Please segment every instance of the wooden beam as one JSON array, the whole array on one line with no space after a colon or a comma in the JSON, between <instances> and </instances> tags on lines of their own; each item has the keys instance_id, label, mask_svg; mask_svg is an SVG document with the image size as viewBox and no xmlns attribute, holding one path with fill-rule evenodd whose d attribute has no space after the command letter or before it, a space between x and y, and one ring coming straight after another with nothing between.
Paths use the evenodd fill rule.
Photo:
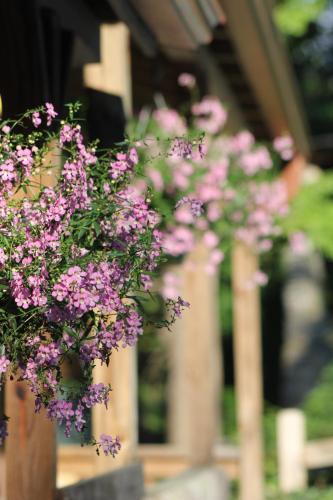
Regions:
<instances>
[{"instance_id":1,"label":"wooden beam","mask_svg":"<svg viewBox=\"0 0 333 500\"><path fill-rule=\"evenodd\" d=\"M130 28L131 35L146 57L155 57L158 53L158 46L155 38L151 30L150 30L131 4L125 0L107 0L110 5L117 15L119 19L125 23Z\"/></svg>"},{"instance_id":2,"label":"wooden beam","mask_svg":"<svg viewBox=\"0 0 333 500\"><path fill-rule=\"evenodd\" d=\"M124 108L128 117L132 112L132 92L131 73L130 50L130 35L127 27L122 23L106 24L101 25L100 33L101 53L101 63L95 63L84 65L84 86L97 90L122 97Z\"/></svg>"},{"instance_id":3,"label":"wooden beam","mask_svg":"<svg viewBox=\"0 0 333 500\"><path fill-rule=\"evenodd\" d=\"M188 10L190 7L190 1L186 0L182 0L181 5L176 5L176 0L165 0L159 3L158 9L151 0L136 0L134 4L136 11L155 38L164 52L180 58L186 53L193 53L197 48L199 44L199 40L195 38L190 25L185 22L183 16L184 12L184 8ZM199 10L190 9L191 20L200 31L199 36L204 37L208 35L203 25L203 20ZM111 3L123 1L125 0L109 0Z\"/></svg>"},{"instance_id":4,"label":"wooden beam","mask_svg":"<svg viewBox=\"0 0 333 500\"><path fill-rule=\"evenodd\" d=\"M288 132L293 136L298 150L308 157L310 151L310 147L306 120L295 83L292 69L285 50L273 22L265 0L223 0L222 4L227 18L227 26L239 57L240 61L273 136Z\"/></svg>"},{"instance_id":5,"label":"wooden beam","mask_svg":"<svg viewBox=\"0 0 333 500\"><path fill-rule=\"evenodd\" d=\"M182 318L175 323L172 334L169 333L170 353L168 410L169 416L169 435L171 442L183 449L191 465L207 464L212 460L214 447L220 434L220 401L222 389L222 369L221 336L218 318L218 287L219 283L218 274L209 275L206 270L209 255L209 251L201 242L180 267L179 274L182 283L180 293L183 298L191 303L190 308L184 312Z\"/></svg>"},{"instance_id":6,"label":"wooden beam","mask_svg":"<svg viewBox=\"0 0 333 500\"><path fill-rule=\"evenodd\" d=\"M138 446L138 457L143 464L144 470L145 484L149 485L157 482L163 479L174 477L185 471L190 467L190 463L184 450L175 445L169 444L146 444ZM96 474L96 467L95 454L94 450L88 447L83 448L78 445L64 445L58 447L58 464L57 487L61 488L82 480L90 478ZM218 444L214 446L213 457L213 463L224 470L230 479L237 479L239 474L239 449L235 446L224 444ZM0 463L2 458L0 454Z\"/></svg>"},{"instance_id":7,"label":"wooden beam","mask_svg":"<svg viewBox=\"0 0 333 500\"><path fill-rule=\"evenodd\" d=\"M237 415L240 446L240 500L263 500L264 496L262 424L263 399L262 390L261 330L260 321L260 303L258 287L250 285L254 275L258 268L257 257L252 250L240 243L235 243L232 255L233 316L234 361L235 365Z\"/></svg>"}]
</instances>

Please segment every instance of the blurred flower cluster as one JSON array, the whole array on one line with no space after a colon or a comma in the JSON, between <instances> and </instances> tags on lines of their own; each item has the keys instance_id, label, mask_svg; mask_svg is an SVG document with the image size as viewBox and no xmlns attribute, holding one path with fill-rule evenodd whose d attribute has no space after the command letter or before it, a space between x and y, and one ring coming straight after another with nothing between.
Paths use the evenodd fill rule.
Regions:
<instances>
[{"instance_id":1,"label":"blurred flower cluster","mask_svg":"<svg viewBox=\"0 0 333 500\"><path fill-rule=\"evenodd\" d=\"M114 350L134 345L142 332L144 319L140 306L140 298L151 286L151 277L162 258L162 233L158 230L159 215L150 206L145 194L138 194L129 184L140 162L136 149L126 141L115 151L98 150L98 142L86 145L79 121L75 117L79 104L70 105L67 118L58 123L52 103L42 107L27 112L16 121L6 120L0 126L0 378L7 371L18 379L27 381L35 397L36 412L45 406L48 416L62 424L68 437L74 428L80 433L85 429L87 411L95 404L108 404L110 387L93 381L93 368L96 362L108 363ZM120 449L119 439L104 435L90 442L105 453L113 455ZM80 368L79 384L67 384L64 365L75 361ZM179 316L186 303L178 296L176 301L167 300L167 304L172 310L171 318ZM6 435L6 416L0 426L0 442ZM52 186L42 179L56 179Z\"/></svg>"},{"instance_id":2,"label":"blurred flower cluster","mask_svg":"<svg viewBox=\"0 0 333 500\"><path fill-rule=\"evenodd\" d=\"M138 147L148 144L152 146L146 151L154 154L147 162L143 177L137 178L136 189L142 194L151 191L153 204L164 215L163 246L167 254L173 257L183 256L190 253L198 241L202 241L210 251L210 257L206 267L208 273L214 273L235 239L249 245L259 252L268 251L272 245L272 240L280 233L279 220L288 213L287 194L283 181L278 180L276 166L283 160L290 160L294 154L292 139L288 136L277 137L271 145L259 144L251 132L244 130L231 136L225 129L228 117L227 110L216 96L205 96L200 100L195 100L181 113L174 109L162 107L150 112L143 110L137 121L132 122L129 133L134 136L142 135ZM156 139L173 137L176 144L180 143L185 136L198 144L197 151L174 155L174 148L161 149L166 143ZM181 74L178 81L181 86L187 87L191 95L197 95L194 76L187 74ZM175 297L176 287L170 284L171 277L168 273L165 291L166 297Z\"/></svg>"}]
</instances>

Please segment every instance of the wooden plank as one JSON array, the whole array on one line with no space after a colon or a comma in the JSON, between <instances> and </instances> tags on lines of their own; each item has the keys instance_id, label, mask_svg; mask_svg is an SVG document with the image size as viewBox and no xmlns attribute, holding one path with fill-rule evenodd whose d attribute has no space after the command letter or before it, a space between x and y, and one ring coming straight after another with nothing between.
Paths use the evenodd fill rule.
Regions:
<instances>
[{"instance_id":1,"label":"wooden plank","mask_svg":"<svg viewBox=\"0 0 333 500\"><path fill-rule=\"evenodd\" d=\"M308 469L312 469L324 467L329 467L333 465L333 438L326 438L324 439L316 440L305 443L304 458L305 465Z\"/></svg>"},{"instance_id":2,"label":"wooden plank","mask_svg":"<svg viewBox=\"0 0 333 500\"><path fill-rule=\"evenodd\" d=\"M261 348L260 304L258 287L248 286L258 268L257 257L252 250L240 243L235 243L232 255L233 316L234 328L233 332L237 411L238 426L240 445L240 500L260 500L264 499L263 484L263 455L262 432L262 371Z\"/></svg>"},{"instance_id":3,"label":"wooden plank","mask_svg":"<svg viewBox=\"0 0 333 500\"><path fill-rule=\"evenodd\" d=\"M287 409L279 411L277 418L277 444L278 466L278 477L280 490L284 493L288 493L302 490L306 487L307 479L304 456L305 446L305 421L303 413L297 409Z\"/></svg>"},{"instance_id":4,"label":"wooden plank","mask_svg":"<svg viewBox=\"0 0 333 500\"><path fill-rule=\"evenodd\" d=\"M6 500L30 500L34 499L53 500L55 491L56 465L55 442L55 428L54 423L47 419L43 409L39 414L35 414L34 407L34 397L26 383L14 381L7 381L6 388L6 412L10 417L8 428L9 435L6 441Z\"/></svg>"},{"instance_id":5,"label":"wooden plank","mask_svg":"<svg viewBox=\"0 0 333 500\"><path fill-rule=\"evenodd\" d=\"M220 414L220 402L222 387L222 365L221 340L218 317L218 272L213 275L207 274L206 267L208 260L209 250L202 244L198 244L196 248L185 260L179 271L182 284L180 290L182 297L190 302L190 308L183 313L183 317L175 323L172 334L169 333L170 349L169 353L170 359L168 409L169 429L170 441L183 448L188 457L189 463L193 465L209 463L212 459L214 446L219 436Z\"/></svg>"},{"instance_id":6,"label":"wooden plank","mask_svg":"<svg viewBox=\"0 0 333 500\"><path fill-rule=\"evenodd\" d=\"M172 444L160 445L152 444L154 445L139 445L139 457L144 466L145 484L152 484L160 480L177 476L189 468L191 464L184 450ZM238 478L239 472L239 451L237 447L224 444L220 444L215 446L213 453L213 458L212 463L224 470L228 477L232 479Z\"/></svg>"},{"instance_id":7,"label":"wooden plank","mask_svg":"<svg viewBox=\"0 0 333 500\"><path fill-rule=\"evenodd\" d=\"M175 445L169 444L147 444L138 446L138 457L144 468L144 474L145 484L153 484L160 480L174 477L182 473L191 466L184 450ZM57 487L61 488L92 477L96 474L96 466L95 453L93 449L76 445L65 445L58 447L57 478ZM234 479L238 478L239 474L239 449L235 446L225 444L225 443L215 445L213 453L213 463L225 471L229 478Z\"/></svg>"}]
</instances>

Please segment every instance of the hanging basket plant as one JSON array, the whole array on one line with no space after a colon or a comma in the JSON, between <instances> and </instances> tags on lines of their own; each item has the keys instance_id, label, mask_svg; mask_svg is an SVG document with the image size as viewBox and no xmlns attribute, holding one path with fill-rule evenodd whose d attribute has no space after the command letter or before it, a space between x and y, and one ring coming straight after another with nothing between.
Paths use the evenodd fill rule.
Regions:
<instances>
[{"instance_id":1,"label":"hanging basket plant","mask_svg":"<svg viewBox=\"0 0 333 500\"><path fill-rule=\"evenodd\" d=\"M85 430L87 410L98 404L108 405L110 387L93 381L93 369L96 362L108 364L115 351L135 345L142 332L145 319L141 306L142 297L150 289L152 276L163 258L161 245L162 234L158 228L160 217L151 207L145 194L139 194L128 185L141 161L135 148L126 142L114 151L98 151L98 142L86 145L79 121L75 117L79 105L69 105L67 118L58 123L53 105L47 105L27 112L20 119L3 121L0 128L0 374L7 372L13 377L26 381L35 397L36 412L45 407L48 417L64 425L66 437L75 429L81 433ZM91 439L91 443L106 454L115 455L120 447L119 438L103 435ZM80 381L69 385L61 366L75 358L81 369ZM171 320L180 315L181 309L187 305L180 297L165 304L172 310ZM0 425L0 441L6 437L6 416ZM42 179L55 178L53 187L44 187ZM48 159L53 150L53 160Z\"/></svg>"}]
</instances>

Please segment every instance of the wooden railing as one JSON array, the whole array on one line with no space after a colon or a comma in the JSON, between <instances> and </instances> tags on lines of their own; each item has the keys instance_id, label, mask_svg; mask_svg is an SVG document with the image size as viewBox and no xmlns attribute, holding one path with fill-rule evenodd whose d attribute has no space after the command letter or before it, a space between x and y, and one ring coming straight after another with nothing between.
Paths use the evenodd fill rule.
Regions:
<instances>
[{"instance_id":1,"label":"wooden railing","mask_svg":"<svg viewBox=\"0 0 333 500\"><path fill-rule=\"evenodd\" d=\"M316 440L308 441L306 437L306 423L304 413L298 409L291 408L279 411L277 422L277 437L278 467L279 489L284 493L290 493L304 490L307 486L307 480L308 470L333 466L333 438L325 438Z\"/></svg>"}]
</instances>

